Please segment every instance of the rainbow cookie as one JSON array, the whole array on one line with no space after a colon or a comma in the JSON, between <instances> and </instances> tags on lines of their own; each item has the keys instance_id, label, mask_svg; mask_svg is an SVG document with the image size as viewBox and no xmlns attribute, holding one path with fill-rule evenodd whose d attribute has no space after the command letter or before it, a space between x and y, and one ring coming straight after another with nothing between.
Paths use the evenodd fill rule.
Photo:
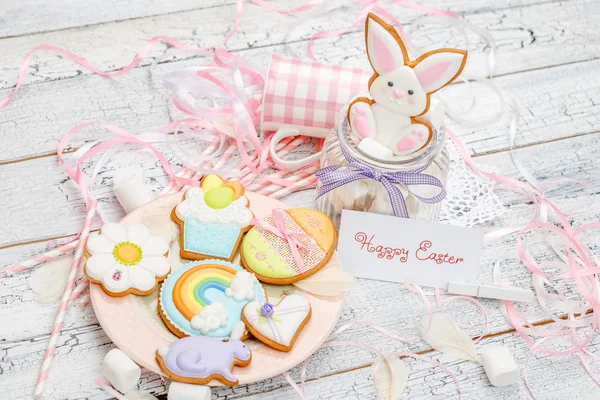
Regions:
<instances>
[{"instance_id":1,"label":"rainbow cookie","mask_svg":"<svg viewBox=\"0 0 600 400\"><path fill-rule=\"evenodd\" d=\"M206 336L218 339L225 339L229 337L237 323L241 322L241 309L250 301L256 300L265 301L266 297L264 290L254 275L231 263L219 260L204 260L186 264L169 275L161 287L159 312L167 326L173 333L180 337L189 336Z\"/></svg>"},{"instance_id":2,"label":"rainbow cookie","mask_svg":"<svg viewBox=\"0 0 600 400\"><path fill-rule=\"evenodd\" d=\"M236 254L243 233L250 229L253 215L249 208L249 201L244 195L244 187L238 182L225 182L218 175L210 174L203 178L199 187L190 188L184 195L184 200L174 208L171 214L172 219L180 226L180 254L182 258L197 260L216 258L232 261Z\"/></svg>"},{"instance_id":3,"label":"rainbow cookie","mask_svg":"<svg viewBox=\"0 0 600 400\"><path fill-rule=\"evenodd\" d=\"M286 210L274 209L272 215L262 219L248 232L243 240L241 248L241 262L244 267L255 274L260 281L273 284L289 284L303 279L313 274L322 268L330 259L335 249L337 242L337 232L333 223L326 215L316 210L304 208L291 208Z\"/></svg>"}]
</instances>

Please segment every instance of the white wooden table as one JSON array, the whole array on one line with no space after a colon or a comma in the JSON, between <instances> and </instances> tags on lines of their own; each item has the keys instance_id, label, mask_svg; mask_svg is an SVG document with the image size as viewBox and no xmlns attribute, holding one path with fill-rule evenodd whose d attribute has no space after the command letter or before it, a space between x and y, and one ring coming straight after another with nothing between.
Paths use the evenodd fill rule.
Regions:
<instances>
[{"instance_id":1,"label":"white wooden table","mask_svg":"<svg viewBox=\"0 0 600 400\"><path fill-rule=\"evenodd\" d=\"M427 5L458 11L466 20L491 31L499 47L496 84L518 99L523 121L517 137L516 157L542 181L560 177L584 179L596 188L600 187L600 134L600 4L594 0L477 0L427 0ZM167 98L158 78L152 85L147 78L151 58L128 75L111 82L85 71L53 53L38 53L33 59L26 85L11 105L0 112L0 265L10 265L43 251L53 240L79 232L84 216L84 204L74 185L58 167L55 149L59 138L75 124L86 121L112 122L128 130L161 125L168 121ZM48 42L68 48L104 70L116 70L127 64L149 37L165 33L189 44L210 45L220 42L234 21L235 0L98 0L76 1L3 0L0 6L0 98L5 98L12 90L22 58L35 45ZM5 399L30 399L57 305L37 303L28 285L28 272L0 280L0 398ZM64 325L46 391L48 399L84 398L103 399L111 397L93 385L93 379L100 375L100 362L112 345L95 318L91 307L72 306ZM417 337L415 323L425 311L419 298L397 284L360 280L347 295L340 323L368 319L402 336ZM309 399L375 399L370 371L373 355L359 349L341 348L318 351L309 366L307 392ZM505 388L491 387L480 366L443 357L420 341L405 348L364 326L351 329L344 338L374 345L387 352L406 349L423 352L447 365L459 378L464 399L520 399L528 397L523 381ZM600 392L575 357L548 357L535 353L529 369L530 384L539 399L598 399ZM285 35L289 18L246 4L243 23L226 48L266 68L270 54L286 52ZM508 155L507 118L484 128L455 128L481 166L514 177L519 177ZM123 214L111 191L113 169L128 165L145 167L152 190L157 193L167 181L154 158L142 153L118 156L103 173L95 192L108 220L118 220ZM404 399L458 398L452 380L440 370L423 363L408 360L410 375ZM365 66L362 25L340 38L319 42L314 46L317 56L326 62ZM493 264L499 257L505 261L504 275L516 285L527 287L531 276L514 257L514 236L485 246L480 282L491 282ZM281 376L251 385L214 390L213 399L291 399L297 396ZM522 368L529 349L503 318L493 302L484 302L490 317L490 333L478 346L500 343L510 347ZM344 27L360 9L349 0L348 7L305 24L289 37L291 48L303 52L308 38L319 31ZM412 35L417 44L428 46L461 45L461 38L445 28L429 26ZM548 192L550 198L566 208L584 204L590 195L575 185ZM507 212L523 221L530 217L533 207L517 195L502 195ZM156 74L180 69L199 62L176 53L152 71ZM138 390L165 394L165 384L154 374L144 374ZM499 104L491 92L474 86L481 108L493 111ZM600 219L600 203L595 203L573 219L576 225ZM456 303L449 311L459 320L475 320L475 309ZM420 14L382 1L404 23L408 24ZM284 199L291 205L311 205L314 194L307 190ZM472 59L483 60L484 44L476 41L470 48ZM446 89L447 97L459 99L467 89L459 84ZM76 147L98 136L99 130L91 129L74 141ZM547 317L535 306L528 314L530 322L543 322ZM273 0L273 4L288 9L298 2ZM588 350L600 352L600 340L595 338ZM161 57L166 48L159 46L153 55ZM592 363L592 370L600 373L600 365Z\"/></svg>"}]
</instances>

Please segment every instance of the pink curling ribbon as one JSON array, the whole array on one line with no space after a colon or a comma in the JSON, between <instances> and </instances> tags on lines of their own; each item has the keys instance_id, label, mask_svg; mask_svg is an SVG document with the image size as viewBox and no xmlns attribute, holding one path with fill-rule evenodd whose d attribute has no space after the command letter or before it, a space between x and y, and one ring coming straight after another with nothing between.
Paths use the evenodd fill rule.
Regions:
<instances>
[{"instance_id":1,"label":"pink curling ribbon","mask_svg":"<svg viewBox=\"0 0 600 400\"><path fill-rule=\"evenodd\" d=\"M193 180L177 177L171 167L166 157L151 144L114 125L106 123L93 123L89 122L80 124L74 127L61 138L57 148L57 154L61 165L64 165L66 173L71 177L80 188L88 209L93 199L89 185L86 182L81 172L81 165L87 159L104 150L106 150L117 145L129 143L139 145L149 149L155 154L166 173L172 178L186 185L193 186L197 186L198 182ZM64 150L70 138L71 138L82 129L91 125L99 125L116 134L110 140L96 144L79 157L74 166L68 164L63 155Z\"/></svg>"},{"instance_id":2,"label":"pink curling ribbon","mask_svg":"<svg viewBox=\"0 0 600 400\"><path fill-rule=\"evenodd\" d=\"M304 262L298 248L316 248L316 240L307 234L293 233L288 231L285 220L285 212L281 209L274 209L272 213L272 218L275 226L268 223L263 220L255 220L254 225L262 228L280 237L288 242L292 255L301 272L304 272Z\"/></svg>"},{"instance_id":3,"label":"pink curling ribbon","mask_svg":"<svg viewBox=\"0 0 600 400\"><path fill-rule=\"evenodd\" d=\"M403 37L405 36L402 25L396 17L384 8L379 5L379 0L358 0L364 7L351 25L345 28L333 31L324 31L318 32L309 38L307 46L307 51L309 56L316 61L317 59L313 52L312 47L314 40L319 39L332 38L339 37L347 33L359 25L364 23L366 16L371 12L375 12L391 23L393 26L397 27ZM450 11L438 9L421 5L410 0L391 0L395 3L403 7L409 8L429 14L445 17L456 18L460 18L457 13Z\"/></svg>"},{"instance_id":4,"label":"pink curling ribbon","mask_svg":"<svg viewBox=\"0 0 600 400\"><path fill-rule=\"evenodd\" d=\"M519 232L517 239L517 253L520 260L533 274L533 281L540 305L561 328L558 332L538 329L530 324L517 310L514 304L508 301L504 302L505 314L515 329L531 349L555 356L573 354L577 354L593 380L597 382L583 359L583 352L594 358L600 357L589 353L585 348L592 338L598 323L599 304L596 277L600 270L598 260L582 245L577 236L586 230L600 228L600 222L587 223L576 230L565 216L571 213L564 213L543 194L548 188L548 182L541 183L519 163L511 152L512 162L528 183L507 177L482 171L473 161L468 151L455 135L446 129L464 161L474 172L503 186L503 188L523 195L537 206L536 215L540 222L533 222L524 226L500 228L487 234L485 238L498 238L514 232ZM549 262L539 263L530 255L523 238L525 234L538 230L551 231L556 236L561 237L565 248L564 252L556 251L563 263ZM402 0L393 0L398 4L436 15L442 23L447 23L461 31L466 36L464 29L470 29L487 41L491 49L489 56L489 77L493 76L494 70L496 45L489 33L460 19L456 13L425 9L421 6L410 6ZM565 296L548 292L545 286L555 287L548 278L575 282L584 300L578 303ZM515 102L506 100L502 92L491 81L483 83L491 87L499 96L502 103L508 102L511 109L516 116L511 123L509 137L512 151L518 118L517 106ZM556 351L540 345L548 338L557 336L569 338L573 346L565 351ZM577 327L591 327L591 333L582 340L577 337ZM549 309L550 305L569 316L567 320L558 319ZM558 218L561 227L547 222L549 210ZM566 181L589 187L587 183L577 180ZM540 242L551 244L546 235ZM530 336L544 337L536 342ZM426 300L428 313L431 313L431 307ZM421 290L421 294L425 300L427 295ZM547 272L559 270L551 274Z\"/></svg>"},{"instance_id":5,"label":"pink curling ribbon","mask_svg":"<svg viewBox=\"0 0 600 400\"><path fill-rule=\"evenodd\" d=\"M538 204L544 204L551 210L561 223L562 227L550 223L540 222L532 223L522 229L517 239L517 253L521 261L535 276L550 277L531 257L524 247L522 237L524 233L537 229L543 229L548 230L566 239L567 262L568 272L556 274L554 278L573 280L586 301L587 309L592 310L594 314L591 333L580 342L573 341L573 347L563 351L556 351L539 345L541 341L537 343L528 336L532 333L531 328L527 328L521 321L513 303L509 301L504 302L510 322L520 336L530 347L549 355L560 356L579 353L587 346L592 339L598 323L598 317L600 310L595 285L592 284L600 270L590 258L586 250L577 237L582 232L588 229L600 229L600 222L595 222L583 225L578 229L574 229L564 214L542 193L535 189L530 185L512 178L483 171L474 163L466 148L450 130L445 130L453 141L458 151L465 161L475 172L492 180L519 189L533 197ZM536 332L538 336L554 336L555 332L544 333ZM574 328L569 328L562 333L572 332Z\"/></svg>"},{"instance_id":6,"label":"pink curling ribbon","mask_svg":"<svg viewBox=\"0 0 600 400\"><path fill-rule=\"evenodd\" d=\"M458 378L444 365L428 357L416 353L404 352L393 352L389 354L385 354L375 347L367 344L356 342L337 340L333 340L350 328L357 325L366 325L378 332L401 343L410 343L415 341L408 339L399 336L372 322L360 320L353 322L347 323L338 328L334 333L332 333L325 343L318 348L321 349L332 347L353 347L370 351L375 353L382 357L389 365L389 360L394 357L408 357L427 362L441 369L449 375L454 382L458 391L459 399L461 399L462 395ZM288 382L297 393L301 399L307 400L305 385L306 379L307 368L310 361L310 355L303 363L300 372L300 386L296 383L287 371L282 374ZM376 392L379 399L386 399L390 396L384 396ZM373 384L375 388L376 383L374 380Z\"/></svg>"},{"instance_id":7,"label":"pink curling ribbon","mask_svg":"<svg viewBox=\"0 0 600 400\"><path fill-rule=\"evenodd\" d=\"M52 51L60 54L86 69L96 74L109 78L109 77L125 75L139 65L144 58L148 55L157 42L164 42L174 47L187 50L208 51L209 47L201 48L184 44L169 36L155 36L149 40L139 53L134 58L131 63L120 70L115 72L106 72L101 70L81 57L70 51L61 47L49 44L44 44L34 47L24 58L20 68L16 85L12 92L7 98L0 102L0 109L6 107L14 98L23 84L27 75L30 61L33 54L38 51Z\"/></svg>"},{"instance_id":8,"label":"pink curling ribbon","mask_svg":"<svg viewBox=\"0 0 600 400\"><path fill-rule=\"evenodd\" d=\"M467 301L475 305L484 320L482 332L478 337L474 339L474 342L478 342L487 334L489 326L489 319L486 311L482 304L476 299L471 296L443 294L447 297L442 299L442 294L438 288L434 289L434 293L425 292L421 286L410 280L405 280L404 285L408 290L421 296L421 298L426 308L428 319L427 327L423 333L423 337L427 335L431 329L433 313L436 308L441 312L446 313L444 306L446 303L457 300ZM458 324L462 328L472 328L478 325L478 323L474 323L470 324ZM428 296L435 296L435 307L431 305Z\"/></svg>"},{"instance_id":9,"label":"pink curling ribbon","mask_svg":"<svg viewBox=\"0 0 600 400\"><path fill-rule=\"evenodd\" d=\"M311 0L304 4L295 8L289 10L285 10L272 5L264 0L249 0L253 3L264 9L281 14L286 15L294 14L300 12L310 9L324 2L326 0ZM241 22L243 11L243 6L244 0L236 0L236 16L234 24L232 28L226 37L223 43L227 43L229 40L237 30Z\"/></svg>"},{"instance_id":10,"label":"pink curling ribbon","mask_svg":"<svg viewBox=\"0 0 600 400\"><path fill-rule=\"evenodd\" d=\"M190 50L207 55L214 55L213 63L206 67L216 71L229 71L233 76L233 84L226 84L221 78L214 76L209 72L198 75L213 84L213 94L215 89L225 94L218 97L226 97L230 104L230 108L220 109L213 107L205 107L206 115L225 114L230 114L230 118L234 123L235 136L243 160L253 172L260 173L264 163L264 159L260 158L258 166L252 163L243 145L243 137L249 139L256 151L260 152L262 148L255 129L259 118L259 109L261 102L260 92L258 98L252 98L242 101L240 97L246 97L244 82L255 86L264 84L264 80L256 67L223 50L215 50L209 47L200 47L184 44L169 36L157 36L150 39L142 49L127 66L118 71L112 72L105 72L74 53L61 47L48 44L36 46L25 57L21 65L16 85L11 94L0 102L0 109L4 108L13 100L24 83L32 55L38 51L51 51L59 53L89 71L107 78L124 75L137 67L150 52L156 43L164 42L177 49ZM218 132L209 121L197 119L197 125L206 130L212 130L221 136L225 136L222 132ZM189 108L174 100L175 107L188 114L196 114ZM174 125L181 121L175 121Z\"/></svg>"}]
</instances>

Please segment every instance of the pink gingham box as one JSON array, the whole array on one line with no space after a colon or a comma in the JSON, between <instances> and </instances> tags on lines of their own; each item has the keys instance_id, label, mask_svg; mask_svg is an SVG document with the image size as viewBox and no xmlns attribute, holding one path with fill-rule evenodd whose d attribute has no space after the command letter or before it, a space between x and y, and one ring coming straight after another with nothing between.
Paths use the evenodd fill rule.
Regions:
<instances>
[{"instance_id":1,"label":"pink gingham box","mask_svg":"<svg viewBox=\"0 0 600 400\"><path fill-rule=\"evenodd\" d=\"M282 127L297 128L301 133L313 136L323 137L336 124L336 113L355 96L367 90L368 81L373 73L356 68L347 68L337 65L326 65L316 62L286 57L274 54L271 59L267 76L261 120L261 131L274 131Z\"/></svg>"}]
</instances>

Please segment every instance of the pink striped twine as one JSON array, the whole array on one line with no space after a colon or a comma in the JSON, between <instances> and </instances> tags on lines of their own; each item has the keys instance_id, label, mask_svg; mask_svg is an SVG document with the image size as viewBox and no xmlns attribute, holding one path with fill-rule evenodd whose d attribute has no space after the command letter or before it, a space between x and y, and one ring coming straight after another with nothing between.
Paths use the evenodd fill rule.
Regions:
<instances>
[{"instance_id":1,"label":"pink striped twine","mask_svg":"<svg viewBox=\"0 0 600 400\"><path fill-rule=\"evenodd\" d=\"M299 136L298 138L285 140L280 141L276 147L276 151L277 151L280 157L284 156L300 145L309 139L305 136ZM245 186L248 185L254 181L258 175L254 173L248 173L242 181L240 178L240 182ZM273 165L273 163L269 157L268 164L269 167ZM250 169L246 167L242 169L242 171Z\"/></svg>"},{"instance_id":2,"label":"pink striped twine","mask_svg":"<svg viewBox=\"0 0 600 400\"><path fill-rule=\"evenodd\" d=\"M281 189L271 194L270 197L275 199L279 199L292 193L296 191L310 188L317 184L317 177L313 175L309 175L309 176L296 182L289 186Z\"/></svg>"},{"instance_id":3,"label":"pink striped twine","mask_svg":"<svg viewBox=\"0 0 600 400\"><path fill-rule=\"evenodd\" d=\"M214 165L211 169L216 169L220 168L226 164L231 158L235 152L237 148L237 144L233 141L229 146L224 152L221 157ZM199 181L204 175L198 172L193 175L192 179ZM190 187L189 186L185 186L179 189L184 190ZM207 161L207 164L205 164L205 167L210 167L210 162ZM233 171L237 171L235 168Z\"/></svg>"},{"instance_id":4,"label":"pink striped twine","mask_svg":"<svg viewBox=\"0 0 600 400\"><path fill-rule=\"evenodd\" d=\"M175 193L181 190L181 188L184 186L175 179L171 179L168 184L159 195L165 195ZM192 178L195 174L195 171L186 167L184 167L177 173L177 177L182 177L188 179ZM210 154L214 152L218 148L218 144L210 144L202 151L201 155L205 156ZM210 164L210 161L206 161L203 165L207 168Z\"/></svg>"},{"instance_id":5,"label":"pink striped twine","mask_svg":"<svg viewBox=\"0 0 600 400\"><path fill-rule=\"evenodd\" d=\"M98 202L95 199L91 204L85 220L85 224L80 237L72 264L70 272L54 323L46 351L35 388L34 395L37 398L42 398L44 387L51 365L56 347L56 344L60 334L63 322L68 309L76 278L79 265L83 256L85 244L89 235L92 223L97 211L97 206Z\"/></svg>"},{"instance_id":6,"label":"pink striped twine","mask_svg":"<svg viewBox=\"0 0 600 400\"><path fill-rule=\"evenodd\" d=\"M320 168L317 167L311 167L303 170L297 171L290 175L289 171L280 171L270 176L272 178L283 178L288 180L291 182L297 182L303 179L309 178L313 174ZM255 191L260 194L268 196L284 188L274 183L270 185L270 181L267 179L262 180L250 186L249 189L251 191ZM296 189L300 189L297 186Z\"/></svg>"},{"instance_id":7,"label":"pink striped twine","mask_svg":"<svg viewBox=\"0 0 600 400\"><path fill-rule=\"evenodd\" d=\"M68 253L76 249L79 243L79 239L68 243L47 252L36 256L9 267L1 271L8 275L9 275L27 270L37 265L54 259L60 256Z\"/></svg>"},{"instance_id":8,"label":"pink striped twine","mask_svg":"<svg viewBox=\"0 0 600 400\"><path fill-rule=\"evenodd\" d=\"M77 285L75 285L69 300L70 302L71 303L78 299L89 286L90 282L88 278L84 276Z\"/></svg>"}]
</instances>

